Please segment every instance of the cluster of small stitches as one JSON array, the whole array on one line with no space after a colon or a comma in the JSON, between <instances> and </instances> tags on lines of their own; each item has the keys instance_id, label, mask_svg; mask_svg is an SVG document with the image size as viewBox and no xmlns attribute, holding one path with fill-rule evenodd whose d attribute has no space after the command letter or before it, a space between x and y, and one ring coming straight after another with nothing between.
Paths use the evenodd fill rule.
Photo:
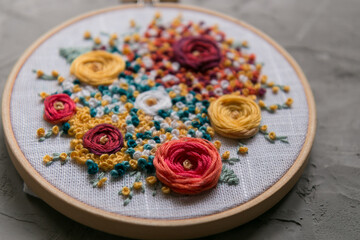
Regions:
<instances>
[{"instance_id":1,"label":"cluster of small stitches","mask_svg":"<svg viewBox=\"0 0 360 240\"><path fill-rule=\"evenodd\" d=\"M129 32L120 37L116 34L101 33L109 40L105 45L100 37L93 38L90 32L85 32L84 38L94 44L92 48L66 48L60 50L60 54L71 64L70 72L74 79L66 79L55 70L49 75L40 70L34 70L38 78L46 80L57 80L61 87L58 91L50 95L43 92L39 94L44 101L44 120L56 125L46 132L42 127L37 132L40 142L60 132L74 138L70 141L71 153L56 153L52 156L46 155L43 161L48 165L57 159L64 163L71 158L80 164L86 165L89 174L100 174L92 181L93 187L102 187L108 178L104 176L109 173L112 178L119 179L127 173L136 178L132 187L124 186L118 193L124 197L124 205L128 204L136 191L144 192L143 178L154 191L154 196L158 188L166 195L172 191L184 194L196 194L214 187L221 181L235 186L239 181L235 173L222 163L234 164L240 156L248 153L248 149L243 143L239 143L238 157L230 159L230 153L226 151L220 155L221 141L213 141L215 134L234 139L248 139L260 131L271 144L276 141L287 142L286 137L277 137L274 132L267 133L267 125L260 126L262 109L274 112L279 109L290 108L293 101L290 97L284 104L267 107L262 99L269 87L275 95L280 89L287 93L291 88L267 82L267 76L261 74L262 64L256 62L256 55L247 53L247 42L237 43L228 37L216 26L208 26L203 22L184 22L180 16L169 23L163 23L161 16L158 12L142 36L138 32L140 28L134 21L130 22Z\"/></svg>"}]
</instances>

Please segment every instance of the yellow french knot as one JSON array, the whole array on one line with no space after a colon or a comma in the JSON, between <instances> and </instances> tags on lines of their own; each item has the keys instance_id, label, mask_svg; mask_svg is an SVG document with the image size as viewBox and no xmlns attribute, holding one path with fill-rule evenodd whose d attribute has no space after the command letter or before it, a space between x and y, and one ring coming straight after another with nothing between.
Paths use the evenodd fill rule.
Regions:
<instances>
[{"instance_id":1,"label":"yellow french knot","mask_svg":"<svg viewBox=\"0 0 360 240\"><path fill-rule=\"evenodd\" d=\"M229 95L224 95L211 103L208 112L211 121L211 125L217 133L225 137L229 138L238 139L242 139L249 138L255 135L258 131L261 119L261 111L259 107L256 102L249 98L243 96Z\"/></svg>"},{"instance_id":2,"label":"yellow french knot","mask_svg":"<svg viewBox=\"0 0 360 240\"><path fill-rule=\"evenodd\" d=\"M70 73L76 76L80 81L93 86L103 85L107 85L112 84L114 80L116 80L119 74L124 70L125 66L125 62L120 56L103 51L93 51L86 53L79 56L71 63Z\"/></svg>"}]
</instances>

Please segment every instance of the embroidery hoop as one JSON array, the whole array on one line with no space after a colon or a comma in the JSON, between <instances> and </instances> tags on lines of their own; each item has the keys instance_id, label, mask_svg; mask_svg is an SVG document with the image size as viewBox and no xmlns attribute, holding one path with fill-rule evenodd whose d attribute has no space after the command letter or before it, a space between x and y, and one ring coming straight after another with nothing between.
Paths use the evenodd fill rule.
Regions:
<instances>
[{"instance_id":1,"label":"embroidery hoop","mask_svg":"<svg viewBox=\"0 0 360 240\"><path fill-rule=\"evenodd\" d=\"M178 238L194 238L213 234L228 230L245 223L253 219L266 211L278 202L293 186L299 178L306 165L307 159L315 137L316 121L316 115L314 99L308 83L301 69L292 57L281 47L265 34L253 27L243 22L216 12L195 7L172 4L154 4L155 7L163 7L197 11L222 18L240 25L257 34L278 50L294 69L300 79L305 91L309 113L308 128L305 142L297 158L287 172L272 186L260 195L249 201L234 208L221 212L201 217L177 220L161 220L130 217L108 212L88 205L60 191L44 179L32 166L27 160L19 147L12 128L10 116L10 104L12 89L18 73L23 65L36 48L48 38L60 30L84 18L109 11L122 9L143 7L142 5L130 4L132 5L117 6L88 13L70 20L49 31L28 48L14 67L5 86L2 104L2 117L7 149L12 160L17 170L26 183L38 196L55 209L78 222L99 230L118 235L135 238L155 238L159 239Z\"/></svg>"}]
</instances>

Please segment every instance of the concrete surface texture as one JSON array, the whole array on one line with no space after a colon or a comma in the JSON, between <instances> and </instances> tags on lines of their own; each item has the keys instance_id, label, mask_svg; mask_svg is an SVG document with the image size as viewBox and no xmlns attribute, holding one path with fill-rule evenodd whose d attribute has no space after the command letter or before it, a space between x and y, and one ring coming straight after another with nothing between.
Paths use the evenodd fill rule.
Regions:
<instances>
[{"instance_id":1,"label":"concrete surface texture","mask_svg":"<svg viewBox=\"0 0 360 240\"><path fill-rule=\"evenodd\" d=\"M264 31L288 50L300 64L308 78L314 94L317 106L318 122L317 134L308 165L301 179L286 197L269 211L252 222L227 232L212 236L206 239L296 239L360 239L360 110L359 106L360 100L360 0L354 0L300 0L221 0L183 0L183 4L191 4L215 10L246 21ZM22 190L22 181L13 166L5 149L4 138L1 133L0 142L0 239L122 239L86 227L69 219L57 212L40 200L25 194ZM67 0L57 1L35 0L0 0L0 85L2 90L13 65L26 48L41 35L56 25L76 15L100 8L120 4L117 0Z\"/></svg>"}]
</instances>

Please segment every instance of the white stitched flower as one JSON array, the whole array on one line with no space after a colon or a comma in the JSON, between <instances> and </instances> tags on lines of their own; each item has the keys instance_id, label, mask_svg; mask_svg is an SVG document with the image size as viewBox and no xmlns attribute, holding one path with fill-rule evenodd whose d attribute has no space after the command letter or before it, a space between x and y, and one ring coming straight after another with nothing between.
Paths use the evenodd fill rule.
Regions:
<instances>
[{"instance_id":1,"label":"white stitched flower","mask_svg":"<svg viewBox=\"0 0 360 240\"><path fill-rule=\"evenodd\" d=\"M201 138L203 135L203 133L201 131L197 130L196 133L195 133L197 138Z\"/></svg>"},{"instance_id":2,"label":"white stitched flower","mask_svg":"<svg viewBox=\"0 0 360 240\"><path fill-rule=\"evenodd\" d=\"M111 118L112 120L112 122L118 122L119 120L119 119L118 115L114 114L113 114Z\"/></svg>"},{"instance_id":3,"label":"white stitched flower","mask_svg":"<svg viewBox=\"0 0 360 240\"><path fill-rule=\"evenodd\" d=\"M157 146L156 145L156 142L155 141L151 139L151 140L148 141L148 144L153 147Z\"/></svg>"},{"instance_id":4,"label":"white stitched flower","mask_svg":"<svg viewBox=\"0 0 360 240\"><path fill-rule=\"evenodd\" d=\"M143 144L143 140L140 138L139 137L136 141L137 145L142 146Z\"/></svg>"},{"instance_id":5,"label":"white stitched flower","mask_svg":"<svg viewBox=\"0 0 360 240\"><path fill-rule=\"evenodd\" d=\"M126 130L127 128L127 132L133 134L135 130L135 129L134 125L127 125Z\"/></svg>"},{"instance_id":6,"label":"white stitched flower","mask_svg":"<svg viewBox=\"0 0 360 240\"><path fill-rule=\"evenodd\" d=\"M143 156L149 156L150 154L150 150L143 150L142 155Z\"/></svg>"},{"instance_id":7,"label":"white stitched flower","mask_svg":"<svg viewBox=\"0 0 360 240\"><path fill-rule=\"evenodd\" d=\"M102 117L104 114L104 108L103 107L99 107L96 109L97 111L96 117Z\"/></svg>"},{"instance_id":8,"label":"white stitched flower","mask_svg":"<svg viewBox=\"0 0 360 240\"><path fill-rule=\"evenodd\" d=\"M164 122L160 124L160 127L164 129L169 128L169 124L165 122Z\"/></svg>"},{"instance_id":9,"label":"white stitched flower","mask_svg":"<svg viewBox=\"0 0 360 240\"><path fill-rule=\"evenodd\" d=\"M91 98L88 102L90 107L93 108L95 108L98 104L98 100L94 98Z\"/></svg>"},{"instance_id":10,"label":"white stitched flower","mask_svg":"<svg viewBox=\"0 0 360 240\"><path fill-rule=\"evenodd\" d=\"M163 110L170 109L172 106L171 100L167 93L167 92L157 89L159 90L152 90L144 92L138 95L135 102L135 107L141 109L146 113L150 115L156 115L159 110Z\"/></svg>"},{"instance_id":11,"label":"white stitched flower","mask_svg":"<svg viewBox=\"0 0 360 240\"><path fill-rule=\"evenodd\" d=\"M161 134L159 137L162 143L166 140L166 135L165 134Z\"/></svg>"},{"instance_id":12,"label":"white stitched flower","mask_svg":"<svg viewBox=\"0 0 360 240\"><path fill-rule=\"evenodd\" d=\"M138 151L136 151L133 155L133 159L137 160L138 159L142 156L142 152Z\"/></svg>"},{"instance_id":13,"label":"white stitched flower","mask_svg":"<svg viewBox=\"0 0 360 240\"><path fill-rule=\"evenodd\" d=\"M177 113L178 112L173 111L175 112L171 112L170 116L172 119L179 120L180 119Z\"/></svg>"},{"instance_id":14,"label":"white stitched flower","mask_svg":"<svg viewBox=\"0 0 360 240\"><path fill-rule=\"evenodd\" d=\"M171 132L172 135L175 136L179 136L179 130L177 129L173 129Z\"/></svg>"}]
</instances>

